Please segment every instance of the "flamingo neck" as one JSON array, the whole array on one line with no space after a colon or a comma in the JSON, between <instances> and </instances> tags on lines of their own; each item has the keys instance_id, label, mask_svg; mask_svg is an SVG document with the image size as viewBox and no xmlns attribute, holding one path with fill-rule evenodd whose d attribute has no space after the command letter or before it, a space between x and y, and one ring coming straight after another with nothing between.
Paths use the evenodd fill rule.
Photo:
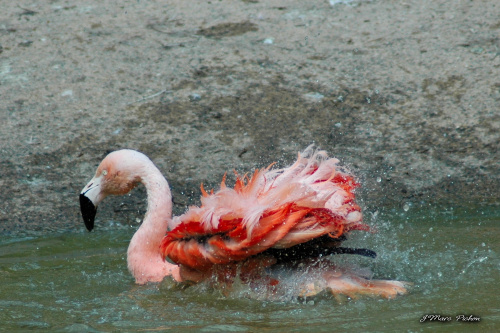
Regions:
<instances>
[{"instance_id":1,"label":"flamingo neck","mask_svg":"<svg viewBox=\"0 0 500 333\"><path fill-rule=\"evenodd\" d=\"M178 280L174 271L178 271L178 266L166 262L160 252L160 244L167 231L167 225L171 218L172 208L171 194L168 183L161 173L152 162L149 161L137 169L139 176L147 191L147 211L141 225L133 237L130 243L127 254L128 268L135 278L137 283L142 284L149 282L160 282L166 275L171 275Z\"/></svg>"}]
</instances>

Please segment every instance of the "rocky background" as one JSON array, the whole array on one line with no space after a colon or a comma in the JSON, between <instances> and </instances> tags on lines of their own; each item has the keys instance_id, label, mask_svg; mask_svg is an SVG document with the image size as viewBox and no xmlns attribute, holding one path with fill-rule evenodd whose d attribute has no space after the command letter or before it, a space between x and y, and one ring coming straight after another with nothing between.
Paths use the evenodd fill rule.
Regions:
<instances>
[{"instance_id":1,"label":"rocky background","mask_svg":"<svg viewBox=\"0 0 500 333\"><path fill-rule=\"evenodd\" d=\"M296 158L296 153L313 143L337 157L358 176L362 186L358 192L361 205L368 210L425 205L496 205L500 204L500 4L497 0L465 1L408 0L404 1L324 1L229 1L42 1L2 1L0 17L0 233L40 232L83 229L77 196L107 152L126 147L143 151L159 166L172 186L176 214L198 201L200 183L215 189L224 172L236 169L241 173L276 162L282 167ZM145 209L145 192L142 187L126 197L108 199L99 208L97 227L106 227L106 221L137 225Z\"/></svg>"}]
</instances>

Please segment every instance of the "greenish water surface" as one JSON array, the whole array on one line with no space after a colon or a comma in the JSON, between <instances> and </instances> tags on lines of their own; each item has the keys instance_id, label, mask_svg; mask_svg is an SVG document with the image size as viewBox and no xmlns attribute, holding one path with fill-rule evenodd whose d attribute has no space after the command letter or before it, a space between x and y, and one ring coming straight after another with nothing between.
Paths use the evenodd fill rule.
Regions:
<instances>
[{"instance_id":1,"label":"greenish water surface","mask_svg":"<svg viewBox=\"0 0 500 333\"><path fill-rule=\"evenodd\" d=\"M375 278L388 278L413 282L409 294L392 300L374 298L346 299L339 300L327 294L305 300L290 299L275 301L255 299L245 290L235 291L225 294L202 285L184 288L166 280L160 285L136 286L126 267L126 249L134 230L124 226L105 227L101 224L90 234L82 229L73 233L53 235L4 235L0 241L0 330L11 332L15 331L104 332L121 331L246 332L339 332L352 331L375 332L463 332L478 331L491 332L500 330L500 299L499 295L500 259L500 212L497 206L466 208L412 208L407 211L397 209L383 213L365 213L365 221L377 229L376 233L354 233L347 245L371 248L380 255L374 260L350 255L339 255L332 259L342 265L355 265L371 268ZM452 317L450 322L420 321L426 313ZM473 315L481 320L474 323L455 320L458 315Z\"/></svg>"}]
</instances>

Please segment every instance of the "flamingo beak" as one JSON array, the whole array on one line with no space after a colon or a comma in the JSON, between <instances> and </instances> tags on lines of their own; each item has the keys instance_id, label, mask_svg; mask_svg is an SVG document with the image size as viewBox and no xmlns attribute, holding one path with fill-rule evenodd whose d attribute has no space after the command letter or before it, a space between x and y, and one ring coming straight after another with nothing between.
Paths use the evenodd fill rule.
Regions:
<instances>
[{"instance_id":1,"label":"flamingo beak","mask_svg":"<svg viewBox=\"0 0 500 333\"><path fill-rule=\"evenodd\" d=\"M100 189L100 185L101 177L93 178L83 189L79 196L80 206L82 216L86 227L89 232L94 228L94 222L97 210L97 204L101 201L103 197Z\"/></svg>"},{"instance_id":2,"label":"flamingo beak","mask_svg":"<svg viewBox=\"0 0 500 333\"><path fill-rule=\"evenodd\" d=\"M97 210L97 207L93 204L91 200L84 195L86 194L80 194L79 196L81 212L85 225L88 231L92 230L94 226L94 221Z\"/></svg>"}]
</instances>

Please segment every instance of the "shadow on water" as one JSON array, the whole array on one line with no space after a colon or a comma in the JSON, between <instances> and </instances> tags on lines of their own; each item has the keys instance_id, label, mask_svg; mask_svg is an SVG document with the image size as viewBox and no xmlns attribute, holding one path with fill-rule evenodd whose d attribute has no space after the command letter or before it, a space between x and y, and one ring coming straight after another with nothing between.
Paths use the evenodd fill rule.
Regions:
<instances>
[{"instance_id":1,"label":"shadow on water","mask_svg":"<svg viewBox=\"0 0 500 333\"><path fill-rule=\"evenodd\" d=\"M418 332L427 330L449 332L477 330L490 331L500 327L500 304L498 300L498 279L500 271L500 213L497 206L464 208L446 207L411 207L406 211L402 209L365 213L365 221L377 229L376 233L353 235L346 245L367 247L376 250L379 256L374 260L357 256L339 255L333 259L341 265L369 267L376 278L386 278L409 281L414 284L408 295L390 301L373 298L349 299L338 300L327 294L305 300L265 301L252 298L249 290L241 289L228 294L202 285L185 288L167 280L160 285L136 286L126 267L126 248L134 230L127 227L102 228L90 234L84 232L51 236L10 236L0 240L0 327L7 331L47 329L53 331L175 330L211 332L282 331L300 332L309 331L405 331ZM418 322L426 314L439 314L441 318L452 317L450 322ZM479 323L456 322L456 315L473 315L481 318Z\"/></svg>"}]
</instances>

